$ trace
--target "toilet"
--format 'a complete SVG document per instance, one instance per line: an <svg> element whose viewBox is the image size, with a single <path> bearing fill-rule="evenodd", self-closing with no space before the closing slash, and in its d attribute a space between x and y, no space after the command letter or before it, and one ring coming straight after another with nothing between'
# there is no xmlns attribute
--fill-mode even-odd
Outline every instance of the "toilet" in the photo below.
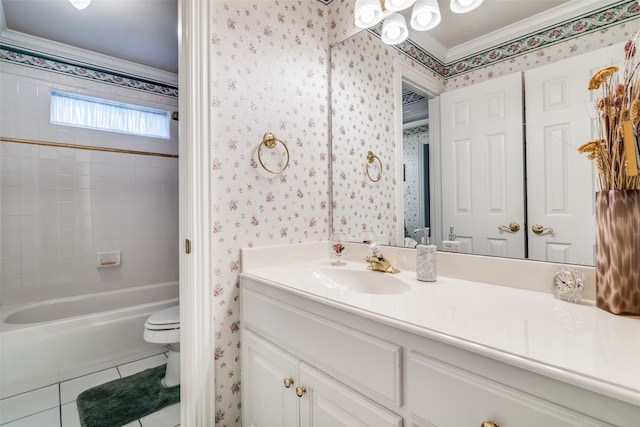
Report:
<svg viewBox="0 0 640 427"><path fill-rule="evenodd" d="M144 325L144 340L150 343L161 344L166 346L169 350L165 376L162 380L163 386L168 387L180 384L180 343L180 318L179 305L166 308L151 315L146 321Z"/></svg>

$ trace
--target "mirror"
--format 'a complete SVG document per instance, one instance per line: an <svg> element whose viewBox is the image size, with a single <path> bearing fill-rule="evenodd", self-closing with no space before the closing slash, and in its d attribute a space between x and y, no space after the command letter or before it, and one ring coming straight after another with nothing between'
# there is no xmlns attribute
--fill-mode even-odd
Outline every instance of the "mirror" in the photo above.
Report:
<svg viewBox="0 0 640 427"><path fill-rule="evenodd" d="M404 246L404 236L410 235L416 222L408 217L418 215L428 218L428 197L439 201L438 185L433 184L439 177L438 163L433 160L441 154L433 152L433 147L425 150L424 143L433 137L434 127L439 126L439 96L444 83L438 75L392 47L386 45L376 36L367 31L362 31L331 47L331 99L332 111L332 209L334 230L345 232L357 242L369 234L364 231L374 231L379 243ZM430 99L429 104L437 106L428 121L414 122L413 129L406 132L410 139L422 141L410 148L399 144L408 137L398 137L398 129L402 127L400 96L404 82L409 89L416 89L414 75L422 75L424 84L417 85L418 93ZM382 161L382 179L373 183L366 175L366 154L373 151ZM405 187L410 174L414 169L426 170L424 166L431 163L430 173L420 176L411 175L412 190ZM447 237L442 228L436 230L431 223L435 243L439 246ZM417 194L417 211L411 209L403 192ZM417 158L402 158L407 155L410 149ZM396 79L400 68L405 79ZM532 228L530 224L521 223L522 227ZM584 181L593 182L590 176ZM414 132L423 134L416 138ZM416 191L418 184L423 189Z"/></svg>
<svg viewBox="0 0 640 427"><path fill-rule="evenodd" d="M401 69L411 78L422 81L423 95L437 95L442 91L443 83L441 79L428 76L428 70L386 44L369 32L362 31L331 48L332 162L332 181L333 201L332 208L334 231L346 232L354 240L368 240L367 232L374 232L379 243L400 246L404 245L405 227L402 187L405 180L402 147L398 143L397 130L402 127L402 109L400 95L403 83L397 78ZM374 181L366 174L368 163L366 156L369 151L376 154L381 163L380 180ZM418 129L424 136L427 132L427 120L422 116ZM412 172L424 162L418 161L408 165ZM417 184L418 176L410 181ZM420 152L417 146L411 150Z"/></svg>

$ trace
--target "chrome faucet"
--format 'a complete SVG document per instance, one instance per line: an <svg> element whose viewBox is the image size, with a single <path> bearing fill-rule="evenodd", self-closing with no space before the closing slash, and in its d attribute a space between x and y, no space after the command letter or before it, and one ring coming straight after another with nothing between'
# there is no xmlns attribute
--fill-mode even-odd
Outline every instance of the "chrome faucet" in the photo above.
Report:
<svg viewBox="0 0 640 427"><path fill-rule="evenodd" d="M384 257L379 248L377 243L372 243L369 247L372 254L365 258L365 261L369 263L368 269L373 271L384 272L395 274L400 272L400 270L396 268Z"/></svg>

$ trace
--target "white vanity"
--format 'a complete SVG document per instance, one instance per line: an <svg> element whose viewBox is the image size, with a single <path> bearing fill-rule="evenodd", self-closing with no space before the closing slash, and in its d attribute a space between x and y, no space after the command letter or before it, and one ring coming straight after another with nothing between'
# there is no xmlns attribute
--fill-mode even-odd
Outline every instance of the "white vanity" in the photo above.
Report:
<svg viewBox="0 0 640 427"><path fill-rule="evenodd" d="M475 282L446 276L453 265L486 265L477 277L485 277L493 262L521 262L442 253L440 277L436 283L418 282L410 268L413 250L385 248L384 254L404 271L397 275L367 271L361 249L353 247L346 266L332 266L326 242L251 249L242 252L241 297L243 426L310 426L405 426L436 427L495 426L505 427L554 426L640 426L640 318L616 316L596 308L589 300L575 305L554 299L548 290L551 278L539 273L559 267L540 264L513 264L523 277L540 275L540 291Z"/></svg>

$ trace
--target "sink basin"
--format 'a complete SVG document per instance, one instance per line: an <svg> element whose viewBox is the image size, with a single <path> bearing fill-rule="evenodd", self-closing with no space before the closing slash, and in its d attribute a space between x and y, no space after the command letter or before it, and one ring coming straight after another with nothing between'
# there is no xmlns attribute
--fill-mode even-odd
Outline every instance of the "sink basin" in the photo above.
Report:
<svg viewBox="0 0 640 427"><path fill-rule="evenodd" d="M372 272L367 270L339 269L315 269L310 271L311 275L315 279L322 285L332 289L349 291L357 293L378 294L402 294L410 289L406 283L399 279L387 273Z"/></svg>

